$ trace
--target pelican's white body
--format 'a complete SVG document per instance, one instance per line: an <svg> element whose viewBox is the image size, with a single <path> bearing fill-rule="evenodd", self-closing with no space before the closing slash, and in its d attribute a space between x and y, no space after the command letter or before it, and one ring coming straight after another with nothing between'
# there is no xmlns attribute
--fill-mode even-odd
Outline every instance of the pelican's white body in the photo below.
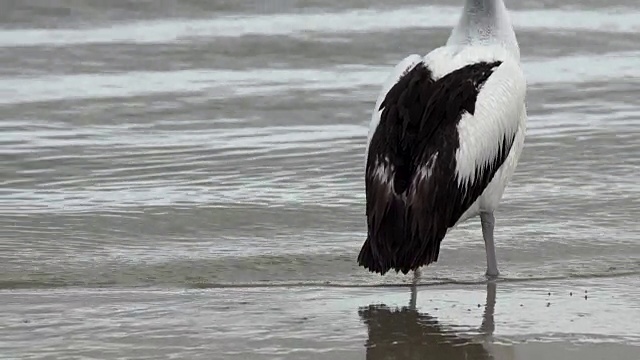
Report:
<svg viewBox="0 0 640 360"><path fill-rule="evenodd" d="M498 60L503 62L489 78L478 95L475 114L464 113L458 127L460 146L456 155L457 166L456 170L458 182L473 181L477 167L491 160L497 152L505 134L515 134L515 139L508 157L477 201L465 212L458 222L462 222L483 212L493 212L498 206L505 189L515 170L524 144L527 117L525 104L526 90L526 80L520 66L520 50L506 9L500 0L468 0L459 23L453 30L446 45L435 49L425 56L414 54L408 56L396 65L384 83L377 99L370 125L367 146L367 155L370 141L379 123L381 114L380 106L389 90L396 84L400 77L422 62L432 71L434 81L455 70L480 61L492 62ZM483 11L491 12L491 17L474 16Z"/></svg>
<svg viewBox="0 0 640 360"><path fill-rule="evenodd" d="M456 154L456 177L459 184L474 181L477 168L494 159L505 136L509 138L515 135L514 142L506 159L482 194L461 217L455 225L483 213L490 214L492 223L494 209L498 207L506 187L515 171L524 143L527 117L525 101L526 93L526 81L520 65L520 50L506 9L501 0L467 0L464 11L459 23L453 30L445 46L440 47L430 52L425 57L414 54L408 56L396 65L383 85L376 102L370 125L367 146L367 154L371 140L380 120L381 114L380 106L389 90L397 83L400 77L422 62L432 71L434 81L455 70L474 63L500 61L501 65L495 69L478 94L474 116L465 112L457 126L460 144ZM493 250L493 224L491 224L491 240L486 237L488 262L495 262L495 254L491 260L489 252ZM497 272L497 267L488 272ZM496 264L489 264L489 268Z"/></svg>
<svg viewBox="0 0 640 360"><path fill-rule="evenodd" d="M481 212L492 212L497 208L504 192L516 168L524 143L526 128L526 110L525 106L526 86L524 75L516 59L504 48L498 45L466 46L463 50L456 46L446 46L438 48L423 57L414 54L407 57L397 66L385 83L376 103L377 110L389 90L403 74L422 62L432 70L435 80L455 70L480 61L503 61L502 65L491 75L478 95L475 114L464 113L458 127L460 146L456 154L458 182L474 181L476 168L493 159L499 149L505 134L515 134L514 143L506 160L477 201L463 214L458 223L476 216ZM380 120L380 111L374 111L370 126L367 148Z"/></svg>

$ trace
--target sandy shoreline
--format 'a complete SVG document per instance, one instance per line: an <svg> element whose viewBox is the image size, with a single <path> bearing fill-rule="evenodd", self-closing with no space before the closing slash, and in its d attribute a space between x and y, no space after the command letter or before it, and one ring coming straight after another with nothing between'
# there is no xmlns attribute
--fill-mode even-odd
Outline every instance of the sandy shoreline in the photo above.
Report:
<svg viewBox="0 0 640 360"><path fill-rule="evenodd" d="M637 360L640 349L640 293L637 276L460 285L421 286L417 289L413 305L409 287L267 287L194 289L137 289L133 288L12 290L0 292L4 306L0 314L0 321L9 325L0 331L0 346L4 358L29 358L44 359L54 354L101 357L123 351L132 358L155 358L169 355L193 359L378 359L503 359L508 360L543 359L600 359Z"/></svg>

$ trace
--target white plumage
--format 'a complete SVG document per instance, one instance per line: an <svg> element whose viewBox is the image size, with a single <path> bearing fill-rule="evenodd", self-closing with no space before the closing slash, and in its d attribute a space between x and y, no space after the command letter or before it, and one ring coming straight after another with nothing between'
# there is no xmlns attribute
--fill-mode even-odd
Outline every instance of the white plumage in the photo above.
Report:
<svg viewBox="0 0 640 360"><path fill-rule="evenodd" d="M424 215L411 206L418 202L435 201L438 189L455 181L456 194L450 192L449 196L463 198L459 204L463 211L455 221L455 225L480 214L487 255L487 275L498 276L493 237L494 213L515 170L523 147L526 128L526 80L520 65L520 51L503 0L467 0L463 14L445 46L435 49L423 57L416 54L409 55L395 67L383 85L374 108L367 143L367 169L390 190L399 179L391 156L410 168L423 155L429 155L416 168L410 180L411 184L404 194L381 193L375 191L375 183L369 183L367 198L368 203L369 235L359 258L360 264L382 274L389 268L401 269L403 258L384 254L381 245L375 245L375 232L384 233L384 225L398 231L402 224L388 222L381 225L391 208L392 200L377 213L374 206L380 206L382 196L395 197L404 201L405 218ZM441 162L446 161L446 155L437 156L455 143L455 138L443 142L441 147L427 154L413 154L421 146L418 138L414 147L404 145L402 155L393 154L397 146L385 147L384 141L389 142L390 136L378 142L375 149L371 148L374 135L380 137L394 125L387 122L384 126L380 125L384 112L392 105L386 104L393 91L401 91L399 81L419 66L426 68L435 83L445 81L446 76L461 76L453 74L481 63L499 64L491 68L489 78L476 75L457 80L461 87L467 81L478 89L473 113L462 110L455 124L459 144L455 150L455 173L434 169L436 159ZM437 94L447 88L442 86L431 96L447 102L456 95ZM438 138L446 138L451 131L442 130L446 125L434 126ZM433 182L430 192L419 192L419 184ZM420 208L432 222L443 217ZM417 272L419 260L413 259L409 267ZM463 204L464 197L474 195L472 204ZM435 255L435 260L424 260L423 264L438 260L439 238ZM401 234L418 231L414 228L402 230ZM454 226L447 224L445 232ZM377 159L369 159L375 152ZM387 119L393 116L387 111ZM443 205L432 209L444 209ZM373 254L367 258L367 250ZM508 153L501 155L506 147ZM411 121L426 121L418 118ZM382 155L387 150L390 155ZM387 265L395 261L399 264ZM413 195L422 197L417 200Z"/></svg>

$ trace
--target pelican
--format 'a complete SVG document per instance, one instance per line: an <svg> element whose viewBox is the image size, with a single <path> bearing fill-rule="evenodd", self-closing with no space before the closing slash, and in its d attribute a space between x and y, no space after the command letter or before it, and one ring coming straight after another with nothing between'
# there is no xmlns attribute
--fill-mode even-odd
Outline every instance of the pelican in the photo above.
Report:
<svg viewBox="0 0 640 360"><path fill-rule="evenodd" d="M425 56L411 54L395 66L382 88L373 111L367 143L365 177L366 197L367 237L358 256L358 264L372 272L383 275L391 270L405 274L414 271L414 284L420 276L420 268L438 261L441 243L450 229L479 214L486 252L487 278L499 276L494 239L494 213L515 170L524 144L526 125L526 80L520 65L520 50L508 12L502 0L466 0L462 14L444 46L434 49Z"/></svg>

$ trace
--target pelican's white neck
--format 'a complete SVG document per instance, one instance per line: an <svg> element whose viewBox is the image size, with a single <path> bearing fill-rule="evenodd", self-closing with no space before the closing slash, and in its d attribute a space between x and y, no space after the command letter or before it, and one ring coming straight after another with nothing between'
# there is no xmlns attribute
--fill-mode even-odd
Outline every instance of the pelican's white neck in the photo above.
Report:
<svg viewBox="0 0 640 360"><path fill-rule="evenodd" d="M459 46L462 45L498 44L502 45L514 55L519 61L520 55L519 48L509 15L503 0L465 0L465 4L463 12L457 25L453 30L448 40L447 45Z"/></svg>

